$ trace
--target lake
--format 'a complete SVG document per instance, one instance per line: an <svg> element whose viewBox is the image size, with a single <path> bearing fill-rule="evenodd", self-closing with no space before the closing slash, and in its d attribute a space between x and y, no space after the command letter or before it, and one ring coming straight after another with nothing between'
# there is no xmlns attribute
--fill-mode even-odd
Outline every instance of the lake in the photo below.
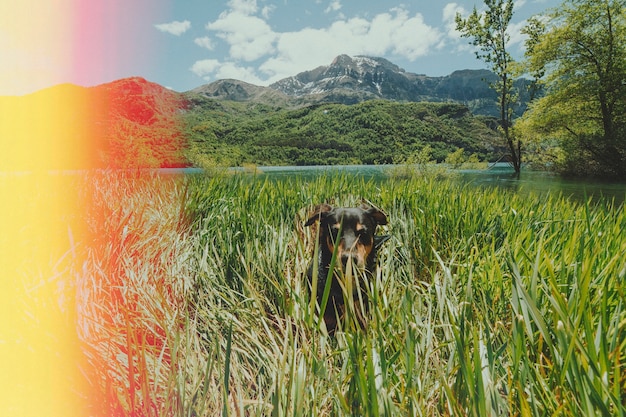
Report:
<svg viewBox="0 0 626 417"><path fill-rule="evenodd" d="M626 202L626 182L604 182L591 180L571 179L563 178L551 172L524 170L518 178L509 164L501 163L489 169L481 170L452 170L454 180L471 186L484 187L495 187L514 191L520 193L559 193L574 200L583 202L587 198L592 198L596 200L601 198L612 199L618 204ZM266 175L270 178L278 179L294 176L313 177L321 174L338 172L350 175L359 175L366 179L381 180L388 178L388 174L399 166L389 165L347 165L343 166L257 166L256 171L246 168L232 168L231 171L262 175ZM202 169L193 168L178 170L161 170L161 172L178 173L183 172L188 174L203 173Z"/></svg>

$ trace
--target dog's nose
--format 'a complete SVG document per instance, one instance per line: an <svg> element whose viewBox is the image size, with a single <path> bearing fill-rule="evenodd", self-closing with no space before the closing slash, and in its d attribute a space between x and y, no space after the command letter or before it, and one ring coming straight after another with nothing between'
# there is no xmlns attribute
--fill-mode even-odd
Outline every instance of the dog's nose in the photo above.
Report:
<svg viewBox="0 0 626 417"><path fill-rule="evenodd" d="M349 253L343 253L341 256L341 260L344 267L348 265L349 260L353 258L351 254Z"/></svg>

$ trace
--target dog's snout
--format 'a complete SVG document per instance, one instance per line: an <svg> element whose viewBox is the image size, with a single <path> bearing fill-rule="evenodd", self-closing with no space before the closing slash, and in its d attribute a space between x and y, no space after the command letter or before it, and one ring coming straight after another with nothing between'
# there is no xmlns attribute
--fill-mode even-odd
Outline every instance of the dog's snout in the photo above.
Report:
<svg viewBox="0 0 626 417"><path fill-rule="evenodd" d="M364 259L358 251L352 250L350 251L343 252L340 254L340 258L343 268L345 269L350 266L355 267L361 269L365 266L364 263Z"/></svg>
<svg viewBox="0 0 626 417"><path fill-rule="evenodd" d="M349 262L353 257L351 253L343 253L341 256L341 261L344 267L348 265Z"/></svg>

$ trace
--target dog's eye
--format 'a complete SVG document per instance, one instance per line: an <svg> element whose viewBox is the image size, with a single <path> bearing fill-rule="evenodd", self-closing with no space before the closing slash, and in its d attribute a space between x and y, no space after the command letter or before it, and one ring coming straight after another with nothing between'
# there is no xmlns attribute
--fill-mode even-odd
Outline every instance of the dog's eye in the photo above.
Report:
<svg viewBox="0 0 626 417"><path fill-rule="evenodd" d="M364 230L362 230L358 232L358 233L359 240L364 244L370 244L371 242L371 236Z"/></svg>

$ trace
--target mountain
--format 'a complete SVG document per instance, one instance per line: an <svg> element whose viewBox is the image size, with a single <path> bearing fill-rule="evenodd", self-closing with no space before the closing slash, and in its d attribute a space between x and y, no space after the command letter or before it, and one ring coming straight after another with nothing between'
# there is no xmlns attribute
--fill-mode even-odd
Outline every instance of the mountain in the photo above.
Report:
<svg viewBox="0 0 626 417"><path fill-rule="evenodd" d="M180 116L188 109L188 102L182 94L166 88L156 83L150 82L140 77L132 77L95 87L106 97L107 111L102 115L107 117L106 126L108 151L106 155L105 164L109 167L181 167L189 165L184 153L186 139Z"/></svg>
<svg viewBox="0 0 626 417"><path fill-rule="evenodd" d="M106 96L110 115L115 118L128 120L141 125L153 125L161 119L168 119L179 113L184 106L184 100L180 93L173 91L153 82L148 81L141 77L130 77L93 87L94 90L99 90Z"/></svg>
<svg viewBox="0 0 626 417"><path fill-rule="evenodd" d="M223 79L209 84L203 85L194 89L187 93L189 95L199 95L207 98L224 99L239 102L257 102L280 107L288 107L292 98L278 90L265 87L258 86L241 81L232 79Z"/></svg>
<svg viewBox="0 0 626 417"><path fill-rule="evenodd" d="M195 89L191 91L206 97L237 101L255 101L265 104L292 107L323 103L354 104L373 99L383 99L404 102L441 102L454 101L464 104L475 114L498 117L499 113L496 93L488 86L497 80L497 75L487 70L460 70L446 76L434 77L407 72L398 66L383 58L373 57L340 55L329 65L320 67L285 78L266 87L260 87L234 80L221 80ZM528 90L529 80L521 78L514 83L520 92L520 100L514 110L517 115L523 113L529 100Z"/></svg>
<svg viewBox="0 0 626 417"><path fill-rule="evenodd" d="M457 71L445 77L431 77L409 73L383 58L340 55L330 64L286 78L265 88L236 80L221 80L184 93L178 93L139 77L127 78L88 88L67 84L56 86L23 97L0 97L0 113L5 116L0 128L0 145L9 152L0 163L0 169L76 169L94 167L126 168L257 164L308 164L387 163L403 160L429 146L436 161L444 160L449 153L463 148L467 155L476 154L480 159L495 160L504 153L498 133L493 130L493 118L481 116L496 114L495 97L484 80L495 79L489 71Z"/></svg>
<svg viewBox="0 0 626 417"><path fill-rule="evenodd" d="M296 99L315 95L320 102L336 102L351 104L369 99L384 99L405 102L429 102L456 101L465 105L476 114L495 116L499 114L496 93L490 88L490 84L497 81L497 76L489 70L461 70L444 77L432 77L407 72L384 58L340 55L329 66L324 66L289 77L268 86ZM520 102L516 110L519 115L523 112L529 99L527 91L530 81L521 77L514 83L520 92Z"/></svg>
<svg viewBox="0 0 626 417"><path fill-rule="evenodd" d="M407 73L396 65L383 58L375 58L359 56L353 58L346 55L340 55L328 66L324 66L289 77L270 85L269 87L294 97L300 97L308 95L317 95L324 98L320 101L329 101L335 98L344 98L341 102L363 101L363 99L381 98L399 101L423 101L414 99L419 97L420 93L415 83L416 75Z"/></svg>
<svg viewBox="0 0 626 417"><path fill-rule="evenodd" d="M9 97L0 97L0 112L5 116L0 127L1 149L9 149L0 162L0 169L22 170L39 169L58 169L158 167L187 166L188 162L183 154L185 143L180 116L186 109L187 103L183 95L139 77L132 77L89 88L68 84L57 85L25 96Z"/></svg>

